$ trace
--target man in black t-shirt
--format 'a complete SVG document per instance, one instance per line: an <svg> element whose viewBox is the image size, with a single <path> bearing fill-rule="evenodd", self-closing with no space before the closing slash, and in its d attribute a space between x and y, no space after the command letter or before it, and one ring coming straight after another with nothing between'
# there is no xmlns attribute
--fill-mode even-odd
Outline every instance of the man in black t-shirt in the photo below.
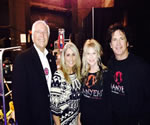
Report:
<svg viewBox="0 0 150 125"><path fill-rule="evenodd" d="M127 31L125 27L124 27L120 24L115 24L110 26L108 32L110 36L109 43L114 55L110 60L108 64L108 67L112 75L111 76L111 88L113 116L113 125L140 125L150 125L150 120L149 122L150 114L150 82L148 76L150 73L150 68L149 64L148 64L138 57L137 57L128 51L129 41Z"/></svg>

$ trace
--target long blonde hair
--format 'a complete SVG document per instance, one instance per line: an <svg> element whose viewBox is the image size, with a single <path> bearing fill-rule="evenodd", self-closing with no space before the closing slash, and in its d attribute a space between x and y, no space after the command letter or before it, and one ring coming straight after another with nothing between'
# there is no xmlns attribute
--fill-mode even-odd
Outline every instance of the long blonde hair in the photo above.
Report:
<svg viewBox="0 0 150 125"><path fill-rule="evenodd" d="M101 56L103 55L103 51L102 46L98 43L99 42L94 39L88 39L87 41L86 39L83 49L82 64L82 75L83 77L87 76L88 73L90 69L90 67L86 59L86 55L87 51L91 46L92 49L93 47L96 52L98 57L98 62L97 62L99 66L103 69L107 68L105 67L107 66L104 66L101 60Z"/></svg>
<svg viewBox="0 0 150 125"><path fill-rule="evenodd" d="M81 77L80 73L81 65L81 61L78 49L75 45L76 44L71 43L73 42L70 42L66 43L66 44L63 49L61 54L60 61L60 69L63 73L65 78L69 83L70 81L70 80L68 72L67 73L68 69L67 71L68 68L65 62L65 54L68 48L69 48L75 53L76 59L76 63L73 67L73 71L77 76L77 77L80 81Z"/></svg>

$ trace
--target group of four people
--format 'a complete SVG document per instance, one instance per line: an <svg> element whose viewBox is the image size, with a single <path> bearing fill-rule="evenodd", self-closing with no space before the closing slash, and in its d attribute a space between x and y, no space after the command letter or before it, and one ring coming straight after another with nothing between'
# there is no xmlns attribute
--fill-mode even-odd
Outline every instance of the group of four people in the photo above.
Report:
<svg viewBox="0 0 150 125"><path fill-rule="evenodd" d="M60 125L140 125L149 125L150 107L150 92L148 75L150 71L148 64L128 51L129 42L127 36L127 30L121 25L113 25L109 28L108 32L110 40L110 46L115 55L110 60L107 67L103 64L101 57L103 53L102 47L95 39L89 39L85 41L83 49L82 60L82 65L79 52L76 46L71 42L66 43L61 53L60 60L60 68L57 70L55 60L53 57L46 49L48 43L48 39L50 34L50 30L48 26L44 21L38 20L32 25L32 38L34 45L29 49L17 56L14 66L13 75L13 96L17 125L53 125L51 124Z"/></svg>

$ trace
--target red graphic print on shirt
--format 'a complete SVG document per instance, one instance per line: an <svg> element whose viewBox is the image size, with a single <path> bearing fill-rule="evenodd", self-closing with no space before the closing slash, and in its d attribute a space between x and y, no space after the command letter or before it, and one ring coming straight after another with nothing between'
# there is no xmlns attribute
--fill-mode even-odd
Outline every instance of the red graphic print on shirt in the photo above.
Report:
<svg viewBox="0 0 150 125"><path fill-rule="evenodd" d="M114 74L114 80L118 85L123 81L122 76L122 72L118 71Z"/></svg>
<svg viewBox="0 0 150 125"><path fill-rule="evenodd" d="M111 85L111 89L112 93L118 94L121 95L125 95L124 83L122 82L124 82L123 79L123 73L119 71L117 71L115 72L113 78L114 76L114 81Z"/></svg>
<svg viewBox="0 0 150 125"><path fill-rule="evenodd" d="M89 88L94 85L95 85L96 81L96 76L94 75L90 75L89 74L88 79L86 83L86 86Z"/></svg>

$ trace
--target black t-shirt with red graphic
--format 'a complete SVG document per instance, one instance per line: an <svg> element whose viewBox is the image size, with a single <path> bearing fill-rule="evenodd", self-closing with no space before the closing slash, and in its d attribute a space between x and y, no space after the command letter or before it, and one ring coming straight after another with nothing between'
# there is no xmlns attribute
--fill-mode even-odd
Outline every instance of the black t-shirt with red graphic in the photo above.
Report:
<svg viewBox="0 0 150 125"><path fill-rule="evenodd" d="M89 73L87 77L82 80L86 83L82 83L82 93L80 109L81 113L81 119L82 125L111 125L111 115L110 92L109 78L108 76L109 74L107 70L104 70L103 72L102 79L99 79L99 81L96 77L97 73Z"/></svg>
<svg viewBox="0 0 150 125"><path fill-rule="evenodd" d="M149 113L150 109L150 106L146 105L150 103L150 86L149 88L150 81L148 77L148 75L150 71L149 66L145 61L138 57L130 53L127 59L119 61L114 58L112 58L109 62L108 68L111 74L111 87L112 103L113 117L114 125L134 125L138 124L138 122L142 120L144 115ZM148 100L149 97L149 102Z"/></svg>

